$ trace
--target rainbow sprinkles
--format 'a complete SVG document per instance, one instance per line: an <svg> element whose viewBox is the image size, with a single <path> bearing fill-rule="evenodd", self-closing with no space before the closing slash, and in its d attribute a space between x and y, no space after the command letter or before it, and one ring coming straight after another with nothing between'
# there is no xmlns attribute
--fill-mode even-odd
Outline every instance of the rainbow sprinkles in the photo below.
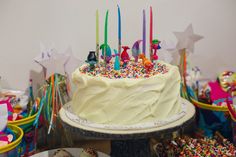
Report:
<svg viewBox="0 0 236 157"><path fill-rule="evenodd" d="M166 74L169 70L167 66L166 67L166 63L160 62L157 63L157 68L153 68L149 70L148 71L139 59L138 63L133 60L132 59L126 67L121 67L119 71L114 70L114 65L113 61L110 61L106 66L106 70L104 70L104 66L103 66L100 64L96 65L94 69L95 70L90 70L90 68L88 64L83 65L85 66L80 67L80 72L83 74L87 74L90 76L100 76L112 79L131 78L138 79L143 78L147 78L160 74Z"/></svg>

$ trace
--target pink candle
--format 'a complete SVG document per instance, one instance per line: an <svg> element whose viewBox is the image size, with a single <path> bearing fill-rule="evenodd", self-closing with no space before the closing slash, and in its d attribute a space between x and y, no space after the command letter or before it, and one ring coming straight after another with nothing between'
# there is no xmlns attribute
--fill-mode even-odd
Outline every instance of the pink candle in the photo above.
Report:
<svg viewBox="0 0 236 157"><path fill-rule="evenodd" d="M152 51L152 47L153 33L153 20L152 7L150 7L150 40L149 38L150 41L149 42L150 46L149 44L150 48L149 50L150 56L151 62L152 60L152 54L153 56Z"/></svg>

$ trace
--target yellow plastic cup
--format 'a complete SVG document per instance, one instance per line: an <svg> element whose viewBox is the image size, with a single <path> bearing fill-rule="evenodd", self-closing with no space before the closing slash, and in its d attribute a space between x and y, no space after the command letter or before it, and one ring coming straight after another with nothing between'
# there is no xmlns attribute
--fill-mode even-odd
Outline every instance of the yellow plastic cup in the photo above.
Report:
<svg viewBox="0 0 236 157"><path fill-rule="evenodd" d="M26 135L27 130L32 127L36 117L37 113L35 113L35 114L29 117L24 118L19 120L13 121L8 121L8 124L15 125L21 128L21 130L22 128L24 132ZM30 152L26 152L26 145L29 146L35 145L32 143L34 142L26 143L25 142L23 139L21 146L20 147L20 151L21 155L24 155L26 153L31 153L35 152L35 148L34 146L29 150L28 151Z"/></svg>
<svg viewBox="0 0 236 157"><path fill-rule="evenodd" d="M22 128L23 130L24 128L24 126L29 125L31 125L32 123L32 126L37 114L36 112L35 114L29 117L14 121L8 121L8 124L16 125Z"/></svg>
<svg viewBox="0 0 236 157"><path fill-rule="evenodd" d="M226 106L215 106L211 104L208 104L200 102L192 98L190 98L191 102L197 107L204 109L213 111L217 111L228 112L228 107Z"/></svg>
<svg viewBox="0 0 236 157"><path fill-rule="evenodd" d="M10 152L11 151L14 149L17 149L17 147L21 142L24 134L22 129L19 127L14 125L8 124L7 127L11 129L16 135L17 136L16 140L9 144L5 146L1 147L0 148L0 157L1 155L1 154Z"/></svg>

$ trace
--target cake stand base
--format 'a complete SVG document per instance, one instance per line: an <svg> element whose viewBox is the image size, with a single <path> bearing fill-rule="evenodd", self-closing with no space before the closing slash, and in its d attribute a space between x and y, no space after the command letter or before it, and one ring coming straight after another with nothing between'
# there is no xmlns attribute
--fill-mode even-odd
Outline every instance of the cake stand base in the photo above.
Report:
<svg viewBox="0 0 236 157"><path fill-rule="evenodd" d="M112 140L111 143L111 157L151 157L151 153L150 148L149 139L141 139L137 140Z"/></svg>
<svg viewBox="0 0 236 157"><path fill-rule="evenodd" d="M169 135L178 132L182 132L184 128L194 121L195 113L195 107L191 103L184 99L181 100L186 104L186 114L181 118L173 122L159 127L138 129L136 130L117 130L97 128L90 127L82 125L71 119L67 116L67 111L65 106L61 109L59 114L64 128L70 131L91 139L102 139L111 140L111 157L147 157L151 156L150 149L149 138L164 138Z"/></svg>

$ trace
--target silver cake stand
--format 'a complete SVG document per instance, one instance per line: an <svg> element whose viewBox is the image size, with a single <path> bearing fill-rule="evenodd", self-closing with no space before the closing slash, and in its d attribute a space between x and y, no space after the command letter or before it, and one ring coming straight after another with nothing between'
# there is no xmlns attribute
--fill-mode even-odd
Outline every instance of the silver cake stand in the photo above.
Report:
<svg viewBox="0 0 236 157"><path fill-rule="evenodd" d="M184 99L181 100L186 104L186 114L179 119L175 121L162 126L150 128L145 128L134 130L136 129L128 130L112 129L108 129L89 127L76 122L68 117L67 110L65 106L60 110L59 114L63 124L64 128L70 131L78 134L85 137L93 139L102 139L111 140L111 157L147 157L151 156L150 149L149 139L154 137L163 138L163 137L173 135L173 133L180 133L195 120L195 107L191 103Z"/></svg>

